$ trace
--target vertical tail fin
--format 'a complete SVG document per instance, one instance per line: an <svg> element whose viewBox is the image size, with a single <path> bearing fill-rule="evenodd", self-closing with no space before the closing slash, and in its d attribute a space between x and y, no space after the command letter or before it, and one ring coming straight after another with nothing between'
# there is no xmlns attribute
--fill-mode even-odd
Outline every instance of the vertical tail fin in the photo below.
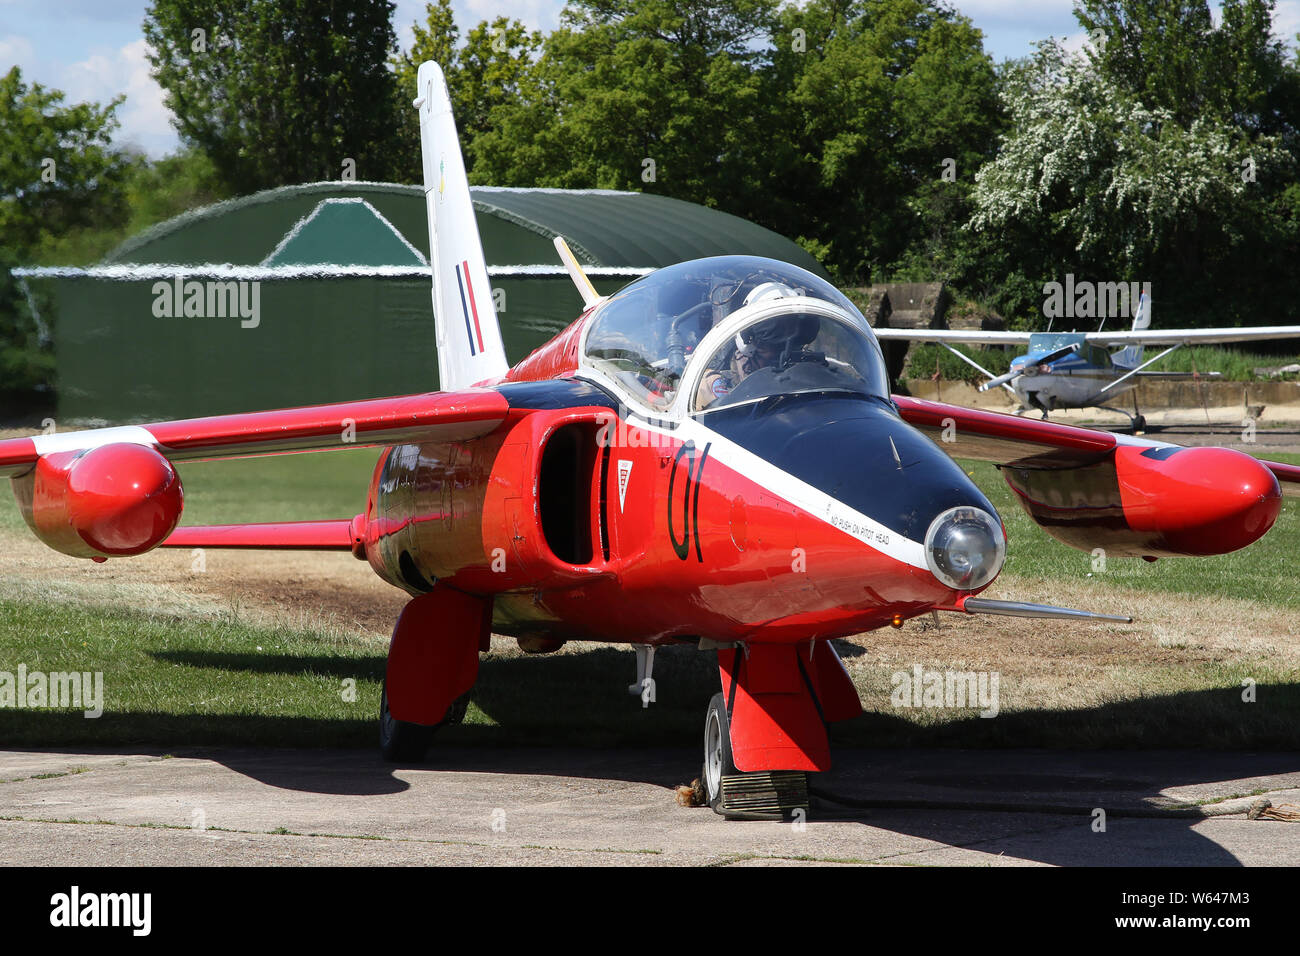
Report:
<svg viewBox="0 0 1300 956"><path fill-rule="evenodd" d="M437 352L441 390L456 390L505 374L508 368L500 333L445 78L439 65L429 60L418 68L416 107L419 113L425 195L430 237Z"/></svg>
<svg viewBox="0 0 1300 956"><path fill-rule="evenodd" d="M1132 327L1132 331L1143 331L1149 329L1151 324L1151 308L1149 293L1143 292L1140 296L1138 305L1135 311ZM1133 368L1141 364L1144 352L1144 345L1131 345L1114 355L1112 361L1114 365L1129 368Z"/></svg>
<svg viewBox="0 0 1300 956"><path fill-rule="evenodd" d="M1132 328L1133 331L1143 331L1149 329L1151 323L1150 302L1150 298L1148 293L1144 292L1140 296L1139 303L1135 312Z"/></svg>

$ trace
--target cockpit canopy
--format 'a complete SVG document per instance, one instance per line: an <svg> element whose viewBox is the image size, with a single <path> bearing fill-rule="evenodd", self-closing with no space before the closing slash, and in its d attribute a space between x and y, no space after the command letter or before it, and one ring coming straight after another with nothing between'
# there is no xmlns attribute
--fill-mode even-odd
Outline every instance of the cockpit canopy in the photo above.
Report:
<svg viewBox="0 0 1300 956"><path fill-rule="evenodd" d="M598 308L586 338L583 362L618 384L633 400L661 411L673 403L683 384L695 393L688 404L693 412L791 391L823 390L856 391L887 398L888 380L879 346L857 307L829 283L800 268L774 260L747 256L729 256L695 260L664 268L625 287ZM724 338L715 336L707 357L698 353L707 334L724 323L730 326ZM729 320L742 310L755 321Z"/></svg>
<svg viewBox="0 0 1300 956"><path fill-rule="evenodd" d="M814 392L849 392L881 397L887 397L883 365L870 337L859 328L837 318L798 310L760 316L712 348L690 402L690 412L697 413L744 404L775 396Z"/></svg>
<svg viewBox="0 0 1300 956"><path fill-rule="evenodd" d="M1038 361L1042 357L1072 346L1075 346L1075 355L1062 364L1065 366L1090 364L1096 367L1105 368L1110 365L1110 352L1102 346L1089 344L1085 333L1075 332L1040 332L1031 334L1028 354L1013 360L1013 364L1023 365Z"/></svg>

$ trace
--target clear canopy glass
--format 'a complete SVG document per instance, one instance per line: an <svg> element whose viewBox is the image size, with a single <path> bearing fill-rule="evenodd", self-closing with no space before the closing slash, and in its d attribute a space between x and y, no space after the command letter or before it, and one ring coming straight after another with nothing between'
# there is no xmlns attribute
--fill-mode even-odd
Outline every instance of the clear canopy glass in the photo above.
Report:
<svg viewBox="0 0 1300 956"><path fill-rule="evenodd" d="M826 281L796 266L761 257L729 256L688 261L662 269L625 287L598 308L585 343L586 362L623 386L634 399L659 409L667 407L676 396L682 376L704 336L716 325L744 306L794 297L811 297L833 303L860 326L860 346L852 361L871 365L871 354L879 365L879 382L884 383L883 360L865 319L847 298ZM860 377L874 384L875 370L860 371ZM841 337L852 331L851 327L837 322L845 331Z"/></svg>
<svg viewBox="0 0 1300 956"><path fill-rule="evenodd" d="M712 351L691 402L691 412L702 413L761 400L778 395L841 392L888 398L887 375L878 345L870 335L858 327L835 318L810 314L798 308L761 318L745 326Z"/></svg>

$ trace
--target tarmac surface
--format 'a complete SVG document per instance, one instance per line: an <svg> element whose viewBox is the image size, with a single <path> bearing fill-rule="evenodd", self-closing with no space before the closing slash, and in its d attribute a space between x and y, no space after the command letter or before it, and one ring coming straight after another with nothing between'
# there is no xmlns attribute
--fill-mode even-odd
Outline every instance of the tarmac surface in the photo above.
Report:
<svg viewBox="0 0 1300 956"><path fill-rule="evenodd" d="M1300 824L1246 818L1246 808L1263 794L1273 805L1300 804L1300 753L845 750L837 753L835 770L813 778L814 803L806 822L727 821L707 809L678 806L672 789L692 776L694 756L677 750L445 749L420 766L389 766L370 751L221 749L177 752L95 751L0 751L0 848L8 865L514 865L781 865L849 863L899 865L1082 865L1243 866L1300 864Z"/></svg>

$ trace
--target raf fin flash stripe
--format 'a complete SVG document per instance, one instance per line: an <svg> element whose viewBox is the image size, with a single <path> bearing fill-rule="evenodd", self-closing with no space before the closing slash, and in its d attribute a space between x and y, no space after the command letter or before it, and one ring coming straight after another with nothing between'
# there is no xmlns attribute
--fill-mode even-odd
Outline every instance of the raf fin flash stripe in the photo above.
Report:
<svg viewBox="0 0 1300 956"><path fill-rule="evenodd" d="M460 265L456 266L456 273L468 338L472 356L484 350L481 328L468 267L467 261L463 261ZM471 331L471 315L472 313L473 327ZM477 337L477 350L474 346ZM468 297L468 306L465 304Z"/></svg>
<svg viewBox="0 0 1300 956"><path fill-rule="evenodd" d="M477 354L475 347L474 338L471 328L469 310L466 305L466 296L465 285L468 279L467 264L455 265L455 270L467 335L472 356ZM462 277L462 267L466 269L464 277Z"/></svg>

